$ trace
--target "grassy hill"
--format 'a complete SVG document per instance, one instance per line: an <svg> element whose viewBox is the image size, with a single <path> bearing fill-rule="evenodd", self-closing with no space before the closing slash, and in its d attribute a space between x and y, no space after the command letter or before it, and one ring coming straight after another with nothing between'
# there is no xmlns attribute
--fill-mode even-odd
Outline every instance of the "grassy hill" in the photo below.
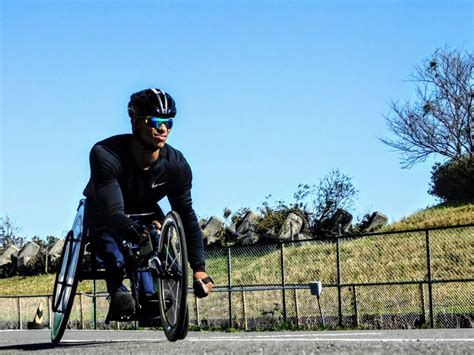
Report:
<svg viewBox="0 0 474 355"><path fill-rule="evenodd" d="M343 282L358 282L411 279L424 279L426 272L425 268L420 266L425 264L424 233L409 233L380 238L374 236L341 242L341 262L343 266ZM450 278L472 277L471 254L474 248L474 228L457 229L448 233L434 233L432 242L433 270L433 278ZM308 282L308 275L329 283L336 282L335 259L335 249L333 244L325 243L313 243L294 247L287 247L285 251L286 283ZM279 272L280 251L262 246L263 252L259 255L243 253L233 257L232 284L280 283L281 279ZM413 229L428 227L466 224L474 222L474 204L458 206L436 206L419 211L384 228L385 231ZM0 279L0 295L29 294L52 294L55 275L40 275L35 277L24 277L18 276L6 279ZM218 284L222 285L227 283L226 256L208 257L208 268ZM92 292L92 281L79 283L78 292ZM98 291L105 291L104 283L100 282Z"/></svg>
<svg viewBox="0 0 474 355"><path fill-rule="evenodd" d="M474 223L474 204L458 205L457 206L440 204L440 205L435 206L421 210L385 227L382 231L402 230L422 228L444 226L461 225Z"/></svg>

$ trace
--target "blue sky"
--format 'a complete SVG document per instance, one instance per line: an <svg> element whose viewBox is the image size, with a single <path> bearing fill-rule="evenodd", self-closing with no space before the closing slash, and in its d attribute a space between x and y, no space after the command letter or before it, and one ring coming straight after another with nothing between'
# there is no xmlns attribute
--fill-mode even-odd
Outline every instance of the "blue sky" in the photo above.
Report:
<svg viewBox="0 0 474 355"><path fill-rule="evenodd" d="M152 86L169 91L177 102L178 112L169 143L183 152L193 168L195 209L199 216L222 215L223 208L258 207L269 193L275 198L290 201L299 183L315 183L335 167L350 177L359 193L354 212L356 216L375 209L384 213L393 221L436 202L427 192L433 159L408 170L401 169L397 155L377 139L389 135L382 115L388 113L390 99L410 99L414 94L413 84L406 80L417 65L437 48L444 46L473 51L473 4L468 1L83 1L42 1L2 0L1 5L1 113L0 216L10 215L26 236L60 235L71 226L77 203L89 176L88 153L94 143L109 136L131 131L126 107L130 93Z"/></svg>

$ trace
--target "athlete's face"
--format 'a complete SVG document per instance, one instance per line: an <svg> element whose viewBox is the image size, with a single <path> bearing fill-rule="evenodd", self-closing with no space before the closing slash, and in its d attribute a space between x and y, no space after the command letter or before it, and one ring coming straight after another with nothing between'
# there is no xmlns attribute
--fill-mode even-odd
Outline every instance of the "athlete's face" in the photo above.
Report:
<svg viewBox="0 0 474 355"><path fill-rule="evenodd" d="M163 123L156 128L155 126L146 123L148 122L143 118L137 118L132 121L132 126L134 126L135 131L140 135L141 139L159 149L160 149L164 146L171 131L171 129L168 129L165 123Z"/></svg>

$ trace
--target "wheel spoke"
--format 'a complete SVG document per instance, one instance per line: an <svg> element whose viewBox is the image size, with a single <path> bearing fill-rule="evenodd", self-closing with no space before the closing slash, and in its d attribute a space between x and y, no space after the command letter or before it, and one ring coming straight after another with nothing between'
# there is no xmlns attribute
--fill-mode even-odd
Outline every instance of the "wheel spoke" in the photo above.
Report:
<svg viewBox="0 0 474 355"><path fill-rule="evenodd" d="M175 317L175 321L173 322L177 323L178 308L179 304L179 298L176 296L175 300L176 300L175 303L175 311L174 313ZM177 296L178 295L180 283L176 283L176 294Z"/></svg>
<svg viewBox="0 0 474 355"><path fill-rule="evenodd" d="M172 254L173 258L170 265L169 266L167 271L171 271L172 267L176 265L176 270L179 274L181 271L180 263L181 261L181 251L179 246L179 242L177 232L175 228L172 228L173 233L172 234L173 241L171 243L171 250L170 255Z"/></svg>
<svg viewBox="0 0 474 355"><path fill-rule="evenodd" d="M170 242L170 238L168 236L167 240L166 253L166 262L168 262L168 256L170 252L170 248L169 246Z"/></svg>
<svg viewBox="0 0 474 355"><path fill-rule="evenodd" d="M181 258L177 257L173 259L171 263L167 269L167 271L171 271L172 267L180 260L177 260ZM177 270L178 272L181 271L179 265L176 265Z"/></svg>
<svg viewBox="0 0 474 355"><path fill-rule="evenodd" d="M173 287L172 289L171 284L168 288L168 291L173 295L174 299L176 299L178 295L177 292L173 292Z"/></svg>

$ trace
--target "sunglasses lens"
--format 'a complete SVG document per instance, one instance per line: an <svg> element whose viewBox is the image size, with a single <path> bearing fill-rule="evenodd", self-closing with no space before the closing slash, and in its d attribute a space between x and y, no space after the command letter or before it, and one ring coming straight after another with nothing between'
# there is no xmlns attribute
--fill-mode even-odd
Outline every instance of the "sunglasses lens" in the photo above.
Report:
<svg viewBox="0 0 474 355"><path fill-rule="evenodd" d="M147 117L147 122L149 125L150 126L156 129L159 129L163 123L165 125L167 129L171 129L173 125L173 123L172 119L166 119L154 117Z"/></svg>

